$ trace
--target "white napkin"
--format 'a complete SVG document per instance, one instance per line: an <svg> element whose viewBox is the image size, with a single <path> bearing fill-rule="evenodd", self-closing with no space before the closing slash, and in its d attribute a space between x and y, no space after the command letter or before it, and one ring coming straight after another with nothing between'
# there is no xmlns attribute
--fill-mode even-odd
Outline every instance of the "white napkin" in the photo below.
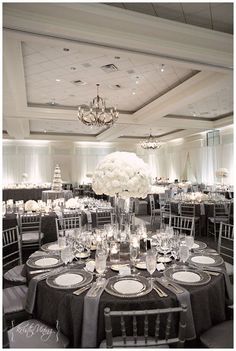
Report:
<svg viewBox="0 0 236 351"><path fill-rule="evenodd" d="M86 263L86 270L90 272L93 272L95 268L95 262L94 261L90 261Z"/></svg>
<svg viewBox="0 0 236 351"><path fill-rule="evenodd" d="M160 271L165 270L165 267L163 263L158 263L156 266L157 271Z"/></svg>

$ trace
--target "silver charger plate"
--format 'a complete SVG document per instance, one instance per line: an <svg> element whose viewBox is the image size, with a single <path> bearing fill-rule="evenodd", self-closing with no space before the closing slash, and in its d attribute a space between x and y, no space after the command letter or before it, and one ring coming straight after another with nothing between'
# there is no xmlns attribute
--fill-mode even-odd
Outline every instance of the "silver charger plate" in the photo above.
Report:
<svg viewBox="0 0 236 351"><path fill-rule="evenodd" d="M199 241L195 241L194 239L194 246L192 248L193 250L197 249L195 250L201 250L206 248L207 246L207 244L203 242Z"/></svg>
<svg viewBox="0 0 236 351"><path fill-rule="evenodd" d="M115 276L108 279L108 282L105 289L106 292L114 296L124 298L133 298L146 295L147 294L152 290L151 286L147 278L140 276L134 276L131 275L127 276Z"/></svg>
<svg viewBox="0 0 236 351"><path fill-rule="evenodd" d="M47 285L53 288L60 289L76 289L85 286L91 282L92 282L93 278L93 274L87 271L78 269L73 269L68 268L70 269L65 270L62 272L57 273L48 277L46 280ZM70 285L70 281L71 279L71 283Z"/></svg>
<svg viewBox="0 0 236 351"><path fill-rule="evenodd" d="M188 285L195 286L207 284L211 279L210 275L207 273L196 268L192 268L184 265L184 266L171 267L165 270L164 272L164 276L170 280L171 280L176 283L182 285Z"/></svg>
<svg viewBox="0 0 236 351"><path fill-rule="evenodd" d="M212 254L202 251L204 252L191 254L187 261L188 262L191 264L195 264L200 266L198 267L205 266L214 267L223 264L223 258L219 255Z"/></svg>
<svg viewBox="0 0 236 351"><path fill-rule="evenodd" d="M59 251L64 250L62 249L66 248L66 246L60 247L59 246L57 241L53 242L47 243L41 246L41 250L48 252Z"/></svg>
<svg viewBox="0 0 236 351"><path fill-rule="evenodd" d="M60 257L60 256L53 254L51 255L37 256L31 257L27 260L26 265L31 268L44 269L51 268L55 268L63 265L64 264ZM51 261L51 263L46 264L47 261Z"/></svg>

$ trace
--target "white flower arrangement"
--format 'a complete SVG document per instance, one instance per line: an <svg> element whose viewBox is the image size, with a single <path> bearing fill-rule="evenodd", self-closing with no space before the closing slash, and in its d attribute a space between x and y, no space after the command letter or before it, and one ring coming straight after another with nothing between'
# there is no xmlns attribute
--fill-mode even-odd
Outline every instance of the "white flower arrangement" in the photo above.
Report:
<svg viewBox="0 0 236 351"><path fill-rule="evenodd" d="M30 212L34 211L38 211L39 210L39 206L37 202L33 200L28 200L25 204L25 211Z"/></svg>
<svg viewBox="0 0 236 351"><path fill-rule="evenodd" d="M219 177L227 177L229 173L228 169L224 168L219 168L216 172L216 176Z"/></svg>
<svg viewBox="0 0 236 351"><path fill-rule="evenodd" d="M150 177L147 164L134 153L124 152L113 152L102 159L97 166L93 175L92 187L96 194L105 194L110 196L114 196L118 194L121 198L125 199L132 197L145 198L149 192L150 182Z"/></svg>
<svg viewBox="0 0 236 351"><path fill-rule="evenodd" d="M79 207L77 200L75 198L71 198L67 200L65 204L66 208L70 209L71 208L78 208L78 205Z"/></svg>

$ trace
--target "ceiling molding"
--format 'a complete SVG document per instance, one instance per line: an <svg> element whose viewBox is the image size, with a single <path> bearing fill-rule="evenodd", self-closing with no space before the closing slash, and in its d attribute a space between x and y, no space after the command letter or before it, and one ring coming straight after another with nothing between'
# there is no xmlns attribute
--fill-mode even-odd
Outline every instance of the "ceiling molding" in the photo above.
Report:
<svg viewBox="0 0 236 351"><path fill-rule="evenodd" d="M136 13L135 16L127 11L121 15L119 9L100 4L69 4L31 3L11 4L9 3L4 5L3 14L3 27L7 29L14 29L28 32L36 34L41 34L53 37L73 40L110 47L158 55L169 60L189 62L199 64L206 67L206 65L213 66L216 71L219 68L228 70L233 68L233 36L229 34L218 32L163 19Z"/></svg>

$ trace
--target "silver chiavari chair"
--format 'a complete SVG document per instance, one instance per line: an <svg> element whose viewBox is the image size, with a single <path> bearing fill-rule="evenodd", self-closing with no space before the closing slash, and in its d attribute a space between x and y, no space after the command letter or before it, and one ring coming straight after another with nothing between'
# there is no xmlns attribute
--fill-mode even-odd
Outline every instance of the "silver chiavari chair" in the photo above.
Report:
<svg viewBox="0 0 236 351"><path fill-rule="evenodd" d="M174 230L178 232L180 234L194 236L194 219L190 217L176 216L172 215L170 218L169 222L169 226L172 226Z"/></svg>
<svg viewBox="0 0 236 351"><path fill-rule="evenodd" d="M18 228L17 226L15 227L3 230L2 237L2 250L3 254L2 255L3 263L4 279L11 282L24 283L26 282L26 278L21 274L23 269L24 265L22 265L22 254L21 245Z"/></svg>
<svg viewBox="0 0 236 351"><path fill-rule="evenodd" d="M111 211L107 211L101 210L103 211L96 210L96 225L97 227L101 227L105 225L103 224L110 224L111 222Z"/></svg>
<svg viewBox="0 0 236 351"><path fill-rule="evenodd" d="M234 269L233 270L233 265L234 249L233 251L234 245L234 226L230 224L228 224L221 222L220 225L219 235L217 249L218 253L223 257L225 262L226 270L229 276L233 275Z"/></svg>
<svg viewBox="0 0 236 351"><path fill-rule="evenodd" d="M127 348L140 347L160 347L170 345L183 348L185 341L186 317L187 307L183 305L180 307L146 310L118 311L112 311L107 306L104 310L105 324L106 339L100 344L100 348L110 348L123 347ZM120 336L113 337L113 324L116 320L117 329L120 325Z"/></svg>
<svg viewBox="0 0 236 351"><path fill-rule="evenodd" d="M214 236L215 241L217 240L217 236L219 233L220 227L220 223L222 222L228 224L230 221L230 203L224 202L220 202L222 203L217 203L213 205L213 217L208 217L207 226L207 235L209 235L209 234Z"/></svg>
<svg viewBox="0 0 236 351"><path fill-rule="evenodd" d="M58 237L62 236L66 237L71 236L72 230L74 233L74 229L78 229L81 228L82 224L81 219L81 215L76 215L78 216L72 215L74 216L69 216L58 218L55 219L56 223L57 238L60 238Z"/></svg>
<svg viewBox="0 0 236 351"><path fill-rule="evenodd" d="M44 235L41 231L41 214L33 214L25 213L27 214L18 215L18 223L19 229L22 248L35 248L41 247L41 242L44 236Z"/></svg>

